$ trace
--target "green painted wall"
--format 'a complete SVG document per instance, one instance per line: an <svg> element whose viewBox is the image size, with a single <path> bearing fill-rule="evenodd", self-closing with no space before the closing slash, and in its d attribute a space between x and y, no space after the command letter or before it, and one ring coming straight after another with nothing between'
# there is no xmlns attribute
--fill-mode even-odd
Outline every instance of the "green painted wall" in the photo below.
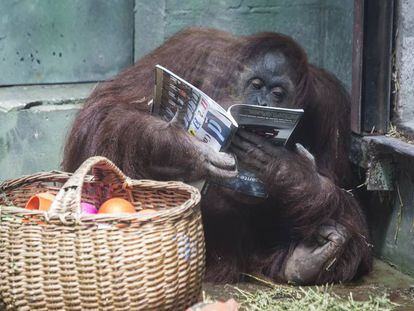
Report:
<svg viewBox="0 0 414 311"><path fill-rule="evenodd" d="M28 174L37 171L45 171L58 168L61 160L62 150L62 144L69 124L79 108L79 105L69 104L64 105L44 105L22 110L5 113L0 112L0 122L1 126L0 141L0 168L2 177L6 178L10 178Z"/></svg>
<svg viewBox="0 0 414 311"><path fill-rule="evenodd" d="M403 159L395 155L392 163L395 171L395 175L393 181L394 191L378 191L370 193L370 203L367 204L368 210L368 218L375 252L380 257L393 264L400 270L414 276L414 176L414 168L412 164L412 158Z"/></svg>
<svg viewBox="0 0 414 311"><path fill-rule="evenodd" d="M351 161L361 168L361 179L367 178L365 184L358 192L364 206L371 235L371 241L373 249L376 255L395 266L401 271L414 276L414 169L412 164L414 156L414 148L412 144L406 143L399 139L383 136L368 136L362 137L354 135L352 141Z"/></svg>
<svg viewBox="0 0 414 311"><path fill-rule="evenodd" d="M135 57L138 59L159 45L167 38L189 25L196 25L223 29L238 34L244 35L264 31L275 31L290 35L297 40L305 47L312 62L334 72L350 89L351 81L352 47L353 0L213 0L155 0L151 1L136 1L135 10Z"/></svg>
<svg viewBox="0 0 414 311"><path fill-rule="evenodd" d="M350 87L351 65L353 0L194 0L135 0L1 0L0 6L0 85L79 82L104 80L130 64L156 47L169 37L186 26L196 25L220 28L238 34L249 34L261 31L278 31L292 36L300 42L308 52L311 61L334 72L346 85Z"/></svg>
<svg viewBox="0 0 414 311"><path fill-rule="evenodd" d="M22 86L0 88L0 180L17 177L39 171L58 169L61 161L64 138L76 113L85 99L89 94L95 84L68 84L66 85Z"/></svg>
<svg viewBox="0 0 414 311"><path fill-rule="evenodd" d="M50 83L59 83L103 80L113 75L133 62L133 38L134 26L133 0L1 0L0 8L0 85Z"/></svg>
<svg viewBox="0 0 414 311"><path fill-rule="evenodd" d="M374 241L376 250L379 255L395 265L402 271L414 276L414 191L413 193L414 185L412 165L409 162L401 163L397 178L396 185L399 189L394 192L391 201L384 201L380 204L376 205L377 210L375 211L376 217L370 218L373 228Z"/></svg>

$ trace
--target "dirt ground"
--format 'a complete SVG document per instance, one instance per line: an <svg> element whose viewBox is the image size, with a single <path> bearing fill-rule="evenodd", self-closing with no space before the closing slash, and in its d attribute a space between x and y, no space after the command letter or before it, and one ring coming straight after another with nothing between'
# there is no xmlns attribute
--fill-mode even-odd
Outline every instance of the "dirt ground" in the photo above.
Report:
<svg viewBox="0 0 414 311"><path fill-rule="evenodd" d="M347 297L351 291L355 300L366 300L371 296L387 294L391 301L400 304L395 310L402 311L414 311L414 278L405 275L384 262L379 260L375 260L372 273L355 282L344 285L340 284L333 286L332 290L340 296ZM254 291L267 288L262 285L252 282L246 282L231 285L217 285L206 283L203 286L203 294L207 297L216 300L225 300L231 298L236 298L236 291L233 286L237 287L244 290L254 292Z"/></svg>

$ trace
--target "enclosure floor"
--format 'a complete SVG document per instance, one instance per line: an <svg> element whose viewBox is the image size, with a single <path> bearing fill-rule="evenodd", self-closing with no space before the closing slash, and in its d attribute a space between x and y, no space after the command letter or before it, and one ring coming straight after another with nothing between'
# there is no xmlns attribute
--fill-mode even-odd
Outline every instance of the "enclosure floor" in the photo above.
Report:
<svg viewBox="0 0 414 311"><path fill-rule="evenodd" d="M380 295L387 293L391 301L401 305L394 310L403 311L414 311L414 279L400 272L381 260L375 260L372 273L355 282L344 285L335 285L331 288L335 293L341 296L348 296L351 291L355 300L367 300L369 296ZM264 286L249 282L230 285L216 285L209 283L203 283L203 293L206 297L219 300L223 300L231 298L236 298L234 287L254 292L254 291L267 288Z"/></svg>

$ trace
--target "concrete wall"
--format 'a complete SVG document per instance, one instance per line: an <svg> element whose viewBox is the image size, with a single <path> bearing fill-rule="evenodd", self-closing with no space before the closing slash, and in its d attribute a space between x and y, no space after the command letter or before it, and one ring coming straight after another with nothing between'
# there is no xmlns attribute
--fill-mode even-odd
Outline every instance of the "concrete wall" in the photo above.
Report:
<svg viewBox="0 0 414 311"><path fill-rule="evenodd" d="M196 25L219 28L243 35L250 34L261 31L278 31L292 36L300 42L308 52L311 61L334 72L346 85L350 87L353 7L353 0L194 0L154 0L150 1L138 0L19 0L5 0L0 3L0 85L78 82L104 80L130 64L161 44L164 40L183 28L192 25Z"/></svg>
<svg viewBox="0 0 414 311"><path fill-rule="evenodd" d="M395 107L396 113L394 117L395 122L412 135L414 134L414 87L413 89L414 81L414 2L410 0L401 0L397 2L397 13L395 47L395 75L393 76L395 93Z"/></svg>
<svg viewBox="0 0 414 311"><path fill-rule="evenodd" d="M290 35L304 46L312 62L333 72L350 88L351 83L353 0L212 0L207 1L199 0L154 0L152 1L136 1L135 32L135 57L138 59L159 45L167 38L189 25L196 25L223 29L236 34L246 35L262 31L275 31Z"/></svg>
<svg viewBox="0 0 414 311"><path fill-rule="evenodd" d="M111 0L21 0L1 0L0 8L0 85L77 82L103 80L113 75L133 62L133 31L134 15L133 11L134 1L130 0L115 1Z"/></svg>
<svg viewBox="0 0 414 311"><path fill-rule="evenodd" d="M0 180L17 177L35 172L58 169L61 161L64 138L76 113L95 84L91 84L44 86L32 86L0 88Z"/></svg>
<svg viewBox="0 0 414 311"><path fill-rule="evenodd" d="M353 144L354 152L352 153L354 162L368 171L366 184L368 189L377 189L373 191L365 191L364 196L366 200L364 205L367 210L367 217L371 233L373 248L377 256L392 264L402 271L414 276L414 174L414 168L412 164L414 157L414 146L397 139L383 136L368 136L361 138L354 138Z"/></svg>
<svg viewBox="0 0 414 311"><path fill-rule="evenodd" d="M368 216L371 229L374 247L376 254L380 257L391 263L401 271L414 276L414 191L414 171L411 160L405 160L395 163L395 170L394 191L390 192L377 192L372 195L372 199Z"/></svg>

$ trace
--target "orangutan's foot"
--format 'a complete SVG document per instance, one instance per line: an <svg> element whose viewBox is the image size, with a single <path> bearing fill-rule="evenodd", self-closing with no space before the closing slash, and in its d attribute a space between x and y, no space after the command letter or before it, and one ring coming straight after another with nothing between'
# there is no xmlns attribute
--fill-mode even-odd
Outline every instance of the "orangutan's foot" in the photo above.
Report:
<svg viewBox="0 0 414 311"><path fill-rule="evenodd" d="M287 260L284 273L285 277L287 281L298 285L311 284L315 282L318 276L324 269L328 269L333 265L336 260L336 256L340 253L343 247L349 239L349 235L347 229L340 224L334 221L330 221L329 223L321 225L317 231L316 236L310 238L302 241L296 246L293 252Z"/></svg>

